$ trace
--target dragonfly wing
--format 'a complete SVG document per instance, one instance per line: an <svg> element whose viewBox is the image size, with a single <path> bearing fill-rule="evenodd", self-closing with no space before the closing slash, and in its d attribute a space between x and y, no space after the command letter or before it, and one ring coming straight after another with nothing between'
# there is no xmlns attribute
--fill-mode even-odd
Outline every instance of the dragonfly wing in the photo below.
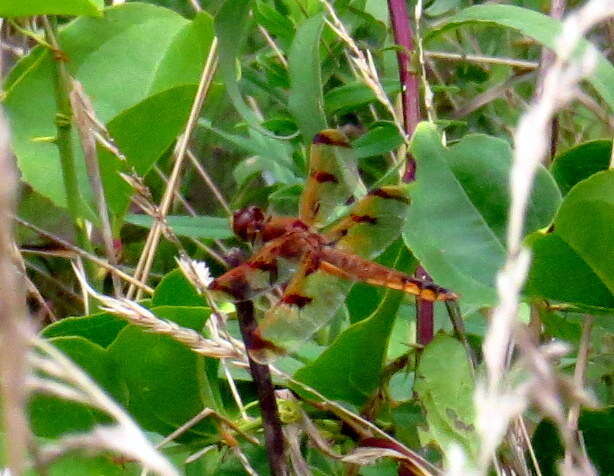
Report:
<svg viewBox="0 0 614 476"><path fill-rule="evenodd" d="M326 233L328 239L338 249L345 252L356 254L364 258L371 259L377 256L389 246L399 235L407 213L409 202L405 186L384 186L371 191L351 208L349 214L331 227Z"/></svg>
<svg viewBox="0 0 614 476"><path fill-rule="evenodd" d="M291 260L280 257L280 249L284 247L288 238L284 235L267 243L252 257L244 263L228 271L213 281L209 286L210 290L223 295L227 299L238 301L250 299L289 279L296 267L296 263Z"/></svg>
<svg viewBox="0 0 614 476"><path fill-rule="evenodd" d="M297 271L288 284L280 301L267 311L258 326L261 339L257 339L258 345L249 351L254 359L262 363L270 362L281 354L293 351L331 321L337 311L344 301L347 293L352 285L351 281L344 280L319 268L319 257L312 253L306 253L301 262Z"/></svg>
<svg viewBox="0 0 614 476"><path fill-rule="evenodd" d="M365 187L358 173L355 156L347 138L340 130L328 129L319 133L314 137L310 152L309 174L300 201L300 219L307 223L319 227L326 225L342 204L351 203L366 193Z"/></svg>

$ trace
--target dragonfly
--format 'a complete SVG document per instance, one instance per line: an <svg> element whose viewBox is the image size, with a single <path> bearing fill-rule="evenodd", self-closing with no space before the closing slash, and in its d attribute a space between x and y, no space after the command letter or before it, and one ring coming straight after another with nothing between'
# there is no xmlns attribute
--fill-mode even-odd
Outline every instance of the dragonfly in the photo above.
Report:
<svg viewBox="0 0 614 476"><path fill-rule="evenodd" d="M354 282L358 281L411 294L428 301L456 300L456 293L437 285L372 261L399 236L409 204L405 186L393 185L380 186L367 192L358 172L349 141L339 129L326 129L317 134L311 144L308 175L299 202L299 216L275 216L266 214L257 206L249 206L233 213L232 229L239 238L256 246L258 250L243 263L213 280L208 289L236 302L250 300L281 285L284 293L264 314L252 339L248 351L257 362L266 363L295 350L319 330L331 322Z"/></svg>

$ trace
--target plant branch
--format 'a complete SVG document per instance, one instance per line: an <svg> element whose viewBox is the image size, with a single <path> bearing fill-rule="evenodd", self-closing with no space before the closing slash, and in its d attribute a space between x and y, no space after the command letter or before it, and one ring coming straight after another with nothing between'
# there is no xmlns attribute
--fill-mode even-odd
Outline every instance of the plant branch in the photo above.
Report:
<svg viewBox="0 0 614 476"><path fill-rule="evenodd" d="M81 217L81 194L79 188L72 145L72 109L70 99L70 77L65 63L66 59L59 46L55 25L46 17L42 17L48 43L52 46L51 52L54 57L56 66L53 73L53 77L55 88L55 97L57 110L56 117L57 136L56 143L60 158L68 210L72 218L78 245L83 249L91 252L91 244L84 229ZM89 278L93 278L96 274L90 265L87 270Z"/></svg>
<svg viewBox="0 0 614 476"><path fill-rule="evenodd" d="M262 417L265 441L272 476L283 476L287 474L284 458L284 440L269 366L257 363L250 357L248 351L248 358L251 374L257 391ZM235 304L241 332L246 348L250 349L254 333L257 329L257 324L254 315L254 307L252 301L242 301Z"/></svg>

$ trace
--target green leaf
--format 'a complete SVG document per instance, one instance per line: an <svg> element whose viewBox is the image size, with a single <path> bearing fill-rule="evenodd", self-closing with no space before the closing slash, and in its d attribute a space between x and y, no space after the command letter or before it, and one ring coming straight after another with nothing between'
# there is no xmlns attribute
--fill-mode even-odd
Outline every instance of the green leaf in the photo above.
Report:
<svg viewBox="0 0 614 476"><path fill-rule="evenodd" d="M72 75L80 81L93 103L98 119L109 124L111 133L119 135L118 142L128 159L128 165L144 170L165 151L184 124L212 37L211 19L204 14L198 16L191 22L167 9L139 3L128 3L105 10L104 18L79 18L62 29L59 36L60 46L69 59L67 65ZM12 144L24 180L59 206L66 207L66 201L61 168L56 145L36 139L54 137L56 133L53 76L56 62L45 49L39 47L16 64L5 83L7 97L5 103L13 131ZM74 144L79 185L86 199L89 183L79 144L75 135ZM111 183L109 178L119 166L116 161L109 162L101 157L107 186L116 185L121 179ZM107 188L108 198L115 210L122 209L121 202L126 200L126 185L117 196ZM162 92L175 88L174 102ZM148 156L139 155L139 148L147 148ZM157 94L155 98L141 106L136 105ZM129 134L122 136L124 126L129 127ZM125 118L120 115L136 106ZM128 125L127 120L138 121ZM181 55L176 54L181 47Z"/></svg>
<svg viewBox="0 0 614 476"><path fill-rule="evenodd" d="M121 113L108 123L108 130L127 160L123 161L113 155L106 149L99 147L99 159L101 174L109 208L117 215L123 216L134 191L118 173L130 173L133 168L141 176L146 175L164 152L171 146L182 129L188 117L196 89L193 84L170 89L151 96L135 106Z"/></svg>
<svg viewBox="0 0 614 476"><path fill-rule="evenodd" d="M244 100L239 87L237 69L241 65L237 61L250 26L249 21L253 0L225 0L215 19L215 29L219 42L218 46L219 50L218 59L219 57L218 70L224 84L229 98L237 111L248 125L261 133L270 134L260 125L261 121Z"/></svg>
<svg viewBox="0 0 614 476"><path fill-rule="evenodd" d="M177 235L199 239L207 239L211 240L218 239L227 239L234 236L228 219L224 218L204 216L172 216L167 216L167 223ZM133 215L126 216L126 222L139 226L147 228L151 228L153 224L153 218L148 215Z"/></svg>
<svg viewBox="0 0 614 476"><path fill-rule="evenodd" d="M429 16L433 17L441 15L461 6L460 0L435 0L425 9L425 13Z"/></svg>
<svg viewBox="0 0 614 476"><path fill-rule="evenodd" d="M579 420L579 429L582 433L583 445L593 465L595 465L597 474L606 475L614 474L614 463L611 457L611 435L614 430L614 409L612 407L599 411L582 411ZM564 450L561 444L559 432L554 424L548 420L542 420L533 435L532 442L536 454L540 455L540 465L543 476L555 476L560 474L559 463L564 459Z"/></svg>
<svg viewBox="0 0 614 476"><path fill-rule="evenodd" d="M511 5L486 4L473 6L465 9L458 14L446 19L445 23L439 25L426 36L425 42L440 34L468 23L477 23L494 24L516 30L534 39L543 45L551 49L555 49L557 39L561 32L561 23L546 15L529 9ZM597 64L593 72L587 80L603 98L610 108L614 111L614 67L601 52L595 49L597 57ZM586 49L590 43L584 39L579 42L580 49Z"/></svg>
<svg viewBox="0 0 614 476"><path fill-rule="evenodd" d="M332 89L325 94L324 99L326 112L330 115L337 113L341 113L378 101L371 89L363 83L356 81ZM400 87L398 79L384 79L381 84L388 95L394 95L399 93Z"/></svg>
<svg viewBox="0 0 614 476"><path fill-rule="evenodd" d="M575 186L562 204L555 222L555 230L584 260L600 278L610 291L614 293L614 234L611 227L614 222L614 169L598 173Z"/></svg>
<svg viewBox="0 0 614 476"><path fill-rule="evenodd" d="M532 251L532 263L525 287L525 293L530 296L544 298L583 306L599 308L607 308L614 309L614 299L611 293L585 261L556 233L549 234L536 234L536 237L529 237L529 241Z"/></svg>
<svg viewBox="0 0 614 476"><path fill-rule="evenodd" d="M109 313L100 313L92 315L77 317L68 317L55 322L44 328L41 334L47 338L72 336L75 337L82 337L102 347L107 347L115 338L121 329L127 325L125 321Z"/></svg>
<svg viewBox="0 0 614 476"><path fill-rule="evenodd" d="M610 163L612 151L612 140L594 140L577 145L559 155L555 158L551 168L552 173L558 184L563 194L568 193L571 188L576 184L581 181L600 171L608 169Z"/></svg>
<svg viewBox="0 0 614 476"><path fill-rule="evenodd" d="M595 174L573 187L563 201L554 223L554 232L535 241L532 245L534 252L534 262L527 284L528 291L533 295L540 295L566 302L614 309L614 235L611 230L614 219L614 169Z"/></svg>
<svg viewBox="0 0 614 476"><path fill-rule="evenodd" d="M403 142L398 130L393 124L382 124L371 129L352 143L356 157L359 159L380 155L396 150Z"/></svg>
<svg viewBox="0 0 614 476"><path fill-rule="evenodd" d="M220 410L219 404L213 396L214 391L208 378L207 366L211 364L184 345L166 336L152 333L134 326L126 326L107 350L119 366L121 376L125 379L130 393L129 410L145 429L164 432L175 429L207 407ZM157 316L173 321L181 326L201 331L210 310L204 308L196 308L164 306L151 309ZM210 434L215 430L211 422L203 422L190 430L199 434Z"/></svg>
<svg viewBox="0 0 614 476"><path fill-rule="evenodd" d="M29 413L33 430L38 436L55 437L67 432L85 431L93 426L100 418L100 414L86 405L67 401L45 395L35 394L29 402ZM125 382L121 379L114 361L105 349L81 337L60 337L49 340L53 345L63 352L92 378L119 403L127 401L127 388Z"/></svg>
<svg viewBox="0 0 614 476"><path fill-rule="evenodd" d="M175 269L165 275L156 288L152 297L152 306L205 306L206 303L203 297L199 295L197 291L191 283L183 274L180 269Z"/></svg>
<svg viewBox="0 0 614 476"><path fill-rule="evenodd" d="M292 151L288 143L274 138L253 129L248 130L249 137L230 134L220 129L213 127L209 121L201 119L199 124L235 145L244 151L255 156L244 160L237 166L233 174L237 183L242 184L248 177L257 172L268 172L278 183L293 184L300 182L294 172L296 168L291 160Z"/></svg>
<svg viewBox="0 0 614 476"><path fill-rule="evenodd" d="M69 15L90 16L101 17L103 4L99 1L93 0L29 0L25 1L21 0L0 0L0 17L16 17L42 15Z"/></svg>
<svg viewBox="0 0 614 476"><path fill-rule="evenodd" d="M414 388L426 413L429 434L445 452L451 443L462 444L469 453L475 455L477 450L478 440L474 425L474 410L473 399L474 383L471 369L465 349L460 342L444 334L438 334L422 353L416 373Z"/></svg>
<svg viewBox="0 0 614 476"><path fill-rule="evenodd" d="M428 123L420 123L414 135L411 150L417 161L417 180L410 191L411 203L403 232L405 242L436 282L459 293L465 304L490 305L496 303L495 276L504 261L505 251L505 222L509 205L508 178L512 154L509 145L503 140L483 135L469 135L450 148L445 148L435 126ZM560 194L553 180L545 169L540 168L527 214L527 233L549 225L560 200Z"/></svg>
<svg viewBox="0 0 614 476"><path fill-rule="evenodd" d="M326 117L324 113L320 57L320 38L324 22L324 14L318 14L304 21L298 28L290 49L288 61L290 84L290 92L288 102L288 108L294 117L302 134L304 143L310 143L316 134L327 127Z"/></svg>
<svg viewBox="0 0 614 476"><path fill-rule="evenodd" d="M350 326L312 363L297 371L293 377L314 388L328 398L335 400L342 400L360 406L366 402L380 383L381 371L385 360L388 342L397 311L403 296L399 291L388 290L380 304L371 316ZM401 269L405 269L409 263L408 254L401 251L396 265Z"/></svg>

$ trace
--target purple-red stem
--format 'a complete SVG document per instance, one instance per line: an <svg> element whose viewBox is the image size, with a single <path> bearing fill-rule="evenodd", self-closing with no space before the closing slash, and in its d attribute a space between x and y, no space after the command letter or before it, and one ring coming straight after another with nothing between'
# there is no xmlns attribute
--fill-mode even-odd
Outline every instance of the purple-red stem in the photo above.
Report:
<svg viewBox="0 0 614 476"><path fill-rule="evenodd" d="M418 77L409 70L410 60L410 55L414 48L413 31L409 21L406 0L388 0L390 19L395 42L398 47L397 56L400 83L404 124L406 135L411 136L420 120L419 83ZM404 181L409 182L415 180L416 163L412 155L408 153Z"/></svg>
<svg viewBox="0 0 614 476"><path fill-rule="evenodd" d="M431 342L434 336L434 302L417 298L416 301L416 338L417 344L424 346ZM432 280L430 276L421 265L417 269L415 274L417 278L430 281Z"/></svg>
<svg viewBox="0 0 614 476"><path fill-rule="evenodd" d="M247 354L252 378L256 388L260 406L266 448L272 476L286 476L287 472L284 457L284 439L276 401L269 367L256 362ZM236 302L237 315L241 332L246 347L248 350L257 327L257 323L254 316L254 307L251 301Z"/></svg>
<svg viewBox="0 0 614 476"><path fill-rule="evenodd" d="M414 34L410 24L406 0L388 0L388 4L392 29L395 42L399 47L397 54L403 113L405 131L408 136L412 135L420 119L420 103L419 80L409 69L411 53L414 49ZM417 332L417 344L426 345L434 338L434 306L432 302L423 300L418 298L416 310ZM403 181L407 183L413 182L416 177L416 162L414 157L408 152ZM421 279L431 279L427 272L420 266L415 275Z"/></svg>

